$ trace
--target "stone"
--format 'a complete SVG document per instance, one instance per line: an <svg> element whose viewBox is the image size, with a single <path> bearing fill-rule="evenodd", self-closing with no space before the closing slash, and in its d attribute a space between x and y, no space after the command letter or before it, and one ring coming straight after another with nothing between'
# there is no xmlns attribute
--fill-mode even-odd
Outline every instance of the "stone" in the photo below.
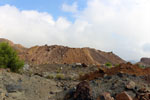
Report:
<svg viewBox="0 0 150 100"><path fill-rule="evenodd" d="M123 72L120 72L116 74L120 77L123 77Z"/></svg>
<svg viewBox="0 0 150 100"><path fill-rule="evenodd" d="M106 92L104 93L103 94L103 95L105 99L106 100L114 100L113 96L112 98L110 94L111 93Z"/></svg>
<svg viewBox="0 0 150 100"><path fill-rule="evenodd" d="M28 71L30 66L28 65L30 64L25 64L23 67L24 72L25 71Z"/></svg>
<svg viewBox="0 0 150 100"><path fill-rule="evenodd" d="M22 91L23 90L21 85L17 85L9 84L10 85L6 85L6 89L8 93L17 92L18 91Z"/></svg>
<svg viewBox="0 0 150 100"><path fill-rule="evenodd" d="M126 86L127 89L135 89L136 84L134 83L136 82L130 81Z"/></svg>
<svg viewBox="0 0 150 100"><path fill-rule="evenodd" d="M150 92L145 88L143 88L139 90L136 96L136 99L139 100L150 100Z"/></svg>
<svg viewBox="0 0 150 100"><path fill-rule="evenodd" d="M84 63L82 63L82 67L87 67L89 66Z"/></svg>
<svg viewBox="0 0 150 100"><path fill-rule="evenodd" d="M77 88L74 94L73 99L74 100L94 100L92 98L90 85L89 84L87 81L82 81L84 82L80 82L77 86Z"/></svg>
<svg viewBox="0 0 150 100"><path fill-rule="evenodd" d="M5 94L6 93L2 92L0 94L0 100L3 100L5 98Z"/></svg>
<svg viewBox="0 0 150 100"><path fill-rule="evenodd" d="M129 95L125 92L123 92L116 95L116 100L133 100L130 95Z"/></svg>
<svg viewBox="0 0 150 100"><path fill-rule="evenodd" d="M96 100L114 100L113 96L112 98L110 94L111 93L105 92L99 97L100 98Z"/></svg>
<svg viewBox="0 0 150 100"><path fill-rule="evenodd" d="M50 94L54 94L54 92L50 91Z"/></svg>

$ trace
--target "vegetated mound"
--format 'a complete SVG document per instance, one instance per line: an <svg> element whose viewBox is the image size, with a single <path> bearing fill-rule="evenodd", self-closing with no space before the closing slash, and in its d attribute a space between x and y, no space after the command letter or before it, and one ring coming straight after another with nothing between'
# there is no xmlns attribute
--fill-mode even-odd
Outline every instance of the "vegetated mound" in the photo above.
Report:
<svg viewBox="0 0 150 100"><path fill-rule="evenodd" d="M80 63L89 64L87 65L94 64L104 64L108 62L113 63L111 64L116 64L125 62L125 61L116 55L111 52L105 52L98 50L90 48L73 48L62 46L55 45L51 46L50 46L44 45L46 46L36 46L29 48L23 58L24 59L28 62L35 65L46 64L65 64Z"/></svg>
<svg viewBox="0 0 150 100"><path fill-rule="evenodd" d="M132 75L141 76L145 76L150 75L150 68L140 68L139 65L133 65L130 63L123 63L121 64L120 64L116 67L110 68L106 68L100 67L98 71L92 72L84 75L80 77L80 80L91 80L101 77L105 77L103 76L107 75L109 76L114 75L118 73L124 73Z"/></svg>

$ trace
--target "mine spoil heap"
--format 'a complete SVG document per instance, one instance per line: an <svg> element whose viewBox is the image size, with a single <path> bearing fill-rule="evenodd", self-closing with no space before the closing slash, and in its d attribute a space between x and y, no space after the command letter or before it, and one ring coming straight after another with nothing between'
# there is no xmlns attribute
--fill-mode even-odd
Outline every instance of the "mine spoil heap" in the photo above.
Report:
<svg viewBox="0 0 150 100"><path fill-rule="evenodd" d="M20 57L23 60L31 65L35 65L50 64L64 64L81 63L87 64L89 65L96 64L96 65L108 63L108 62L114 65L117 64L121 63L125 63L125 61L118 56L116 55L112 52L106 52L98 50L91 48L86 47L84 48L73 48L65 46L55 45L50 46L46 45L42 46L34 46L30 48L26 48L19 44L16 44L9 40L2 38L0 38L0 42L6 42L10 44L15 50L17 50Z"/></svg>

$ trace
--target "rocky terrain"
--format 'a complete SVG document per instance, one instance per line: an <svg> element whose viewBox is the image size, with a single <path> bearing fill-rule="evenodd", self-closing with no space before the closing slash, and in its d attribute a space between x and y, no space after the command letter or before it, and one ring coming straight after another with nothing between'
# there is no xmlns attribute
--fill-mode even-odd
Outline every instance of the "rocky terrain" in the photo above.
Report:
<svg viewBox="0 0 150 100"><path fill-rule="evenodd" d="M26 62L24 66L20 71L20 73L13 73L8 69L0 69L0 100L150 100L150 69L147 65L149 65L149 58L142 58L140 63L135 64L127 63L119 57L111 52L105 52L98 50L90 48L73 48L55 45L51 46L37 46L29 48L26 48L18 44L14 44L14 43L6 39L0 39L0 42L8 42L13 48L17 50L20 57ZM147 68L142 66L146 64Z"/></svg>
<svg viewBox="0 0 150 100"><path fill-rule="evenodd" d="M0 72L0 100L51 100L50 98L55 95L56 92L59 92L63 90L61 89L63 88L59 87L59 83L56 82L58 81L51 80L44 78L41 77L37 75L30 76L17 74L9 72L6 71L1 69Z"/></svg>
<svg viewBox="0 0 150 100"><path fill-rule="evenodd" d="M64 94L64 92L62 92L56 96L55 100L150 100L150 84L149 86L150 78L150 68L143 69L137 66L138 65L133 65L129 63L125 64L122 64L116 67L108 69L106 68L100 68L99 70L92 73L87 74L81 78L82 82L79 83L76 87L69 90Z"/></svg>
<svg viewBox="0 0 150 100"><path fill-rule="evenodd" d="M56 65L54 64L52 65L43 65L43 67L39 66L35 68L34 66L33 68L31 67L27 68L26 66L23 68L22 73L13 73L8 69L0 69L0 100L55 100L56 96L61 92L68 90L71 88L75 87L80 81L79 78L80 75L79 74L80 72L83 76L86 72L90 72L95 71L98 69L96 66L91 66L87 67L76 65L62 65L64 64L58 65L60 64Z"/></svg>
<svg viewBox="0 0 150 100"><path fill-rule="evenodd" d="M53 64L51 65L43 65L43 67L38 66L34 71L34 67L24 68L22 72L23 73L17 74L19 73L13 73L8 69L0 69L0 100L150 100L150 68L146 68L146 69L141 68L136 65L133 65L129 63L125 64L121 64L117 66L112 68L108 68L105 66L86 66L60 64L60 65ZM82 72L81 76L78 74ZM57 69L60 68L59 70Z"/></svg>

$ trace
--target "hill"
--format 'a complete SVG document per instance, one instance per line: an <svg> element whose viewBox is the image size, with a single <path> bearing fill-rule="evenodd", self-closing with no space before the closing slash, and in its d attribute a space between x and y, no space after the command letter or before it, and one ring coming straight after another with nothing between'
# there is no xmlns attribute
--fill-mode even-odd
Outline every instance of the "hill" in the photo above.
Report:
<svg viewBox="0 0 150 100"><path fill-rule="evenodd" d="M43 64L68 64L77 63L94 64L104 64L108 62L113 63L111 64L116 64L126 62L119 57L111 52L105 52L98 50L90 48L73 48L62 46L55 45L51 46L44 45L46 46L38 46L32 47L27 50L26 55L21 56L26 60L26 61L36 65Z"/></svg>
<svg viewBox="0 0 150 100"><path fill-rule="evenodd" d="M49 46L46 45L42 46L35 46L30 48L26 48L18 44L14 44L14 43L6 39L0 39L0 42L7 42L14 48L19 52L19 55L21 58L22 59L29 63L34 65L47 64L69 64L76 63L93 64L104 64L108 62L113 64L115 64L113 65L126 62L118 56L111 52L105 52L91 48L73 48L62 46L55 45Z"/></svg>
<svg viewBox="0 0 150 100"><path fill-rule="evenodd" d="M6 42L7 43L11 46L16 50L19 52L17 53L22 53L26 51L28 49L19 44L15 44L11 41L7 39L1 38L0 39L0 44L2 42Z"/></svg>

